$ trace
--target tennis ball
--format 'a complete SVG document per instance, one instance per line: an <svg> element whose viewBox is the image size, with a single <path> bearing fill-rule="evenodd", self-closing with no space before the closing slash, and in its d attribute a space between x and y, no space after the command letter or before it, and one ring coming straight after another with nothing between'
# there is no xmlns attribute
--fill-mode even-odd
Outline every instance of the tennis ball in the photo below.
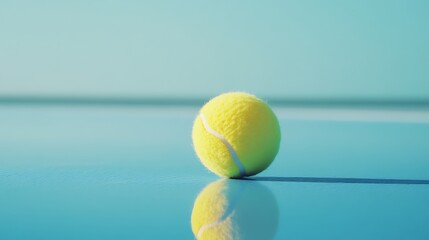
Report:
<svg viewBox="0 0 429 240"><path fill-rule="evenodd" d="M202 107L199 114L195 120L192 133L193 144L197 155L205 167L218 175L233 178L237 178L254 175L264 170L271 164L279 150L281 136L279 123L277 118L269 106L263 101L252 95L241 92L232 92L219 95L212 99Z"/></svg>
<svg viewBox="0 0 429 240"><path fill-rule="evenodd" d="M191 222L192 230L196 238L202 240L238 240L243 239L248 240L273 239L277 231L278 219L278 207L277 202L273 194L264 186L254 181L246 181L238 180L222 179L208 185L198 196L195 201L191 217Z"/></svg>

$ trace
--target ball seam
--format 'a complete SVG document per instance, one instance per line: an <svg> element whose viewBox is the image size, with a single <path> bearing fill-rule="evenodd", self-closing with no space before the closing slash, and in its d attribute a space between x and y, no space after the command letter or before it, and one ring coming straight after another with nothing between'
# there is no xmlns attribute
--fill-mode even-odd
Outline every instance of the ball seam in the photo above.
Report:
<svg viewBox="0 0 429 240"><path fill-rule="evenodd" d="M234 149L230 143L224 138L224 136L217 132L213 129L210 126L207 122L205 116L201 113L199 114L202 121L204 127L206 131L214 136L224 143L230 153L233 160L239 169L239 177L243 177L245 174L245 169Z"/></svg>

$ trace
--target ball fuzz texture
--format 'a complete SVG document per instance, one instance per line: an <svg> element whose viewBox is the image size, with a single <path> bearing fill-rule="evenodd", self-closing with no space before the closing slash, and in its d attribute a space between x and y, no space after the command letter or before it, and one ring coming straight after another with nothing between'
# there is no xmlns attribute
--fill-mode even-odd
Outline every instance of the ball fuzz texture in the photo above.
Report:
<svg viewBox="0 0 429 240"><path fill-rule="evenodd" d="M219 95L212 99L203 106L195 120L192 134L193 144L197 155L205 167L206 167L217 175L232 178L237 178L254 175L264 170L271 164L278 152L281 138L280 128L278 120L271 108L263 101L252 95L240 92L232 92Z"/></svg>

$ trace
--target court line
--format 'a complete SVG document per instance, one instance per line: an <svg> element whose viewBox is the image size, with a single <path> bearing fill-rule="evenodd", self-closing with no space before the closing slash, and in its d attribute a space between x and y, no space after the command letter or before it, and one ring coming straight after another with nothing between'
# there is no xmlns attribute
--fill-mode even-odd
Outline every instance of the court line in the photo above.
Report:
<svg viewBox="0 0 429 240"><path fill-rule="evenodd" d="M246 178L243 178L243 180L257 181L278 182L294 182L327 183L342 183L363 184L402 184L425 185L429 185L429 180L409 179L386 179L364 178L338 178L316 177L250 177Z"/></svg>
<svg viewBox="0 0 429 240"><path fill-rule="evenodd" d="M208 97L188 96L182 96L178 95L172 96L157 96L159 97L149 96L144 97L138 96L108 96L86 95L77 94L73 95L52 95L40 94L38 95L0 94L0 104L27 105L86 105L91 106L110 105L114 106L119 105L144 106L150 105L161 106L200 106L208 101ZM363 98L296 98L274 97L261 97L272 106L300 107L333 108L339 108L343 107L350 108L384 108L429 109L429 99L415 98L416 99L393 98L383 99Z"/></svg>
<svg viewBox="0 0 429 240"><path fill-rule="evenodd" d="M388 99L384 100L376 99L349 99L345 98L331 99L294 99L266 98L267 102L272 106L279 117L283 119L341 121L360 122L384 122L407 123L418 123L429 124L429 99ZM32 107L37 106L44 107L48 106L65 107L133 107L145 109L160 108L173 108L182 110L189 108L193 111L203 105L208 100L204 98L180 97L124 97L80 96L44 96L0 95L0 107L5 106L28 106Z"/></svg>
<svg viewBox="0 0 429 240"><path fill-rule="evenodd" d="M429 111L425 110L403 110L399 109L395 110L391 109L350 109L340 108L336 109L330 108L302 108L274 107L274 110L280 119L303 120L349 121L352 122L382 122L405 123L420 123L425 124L429 123Z"/></svg>

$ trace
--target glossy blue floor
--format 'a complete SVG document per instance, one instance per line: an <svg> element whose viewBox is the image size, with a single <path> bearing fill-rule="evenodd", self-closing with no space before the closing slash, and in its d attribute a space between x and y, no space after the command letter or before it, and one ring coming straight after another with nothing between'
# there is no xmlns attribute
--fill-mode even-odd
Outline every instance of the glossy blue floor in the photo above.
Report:
<svg viewBox="0 0 429 240"><path fill-rule="evenodd" d="M273 239L429 239L429 118L427 112L360 110L274 109L279 117L282 130L282 145L277 158L267 170L249 180L223 180L205 169L196 158L192 147L191 128L199 108L185 107L94 107L72 106L66 108L54 106L5 106L0 106L0 239L195 239L199 229L193 234L191 219L199 205L207 199L214 201L221 195L237 217L233 224L239 237L254 232L250 237Z"/></svg>

